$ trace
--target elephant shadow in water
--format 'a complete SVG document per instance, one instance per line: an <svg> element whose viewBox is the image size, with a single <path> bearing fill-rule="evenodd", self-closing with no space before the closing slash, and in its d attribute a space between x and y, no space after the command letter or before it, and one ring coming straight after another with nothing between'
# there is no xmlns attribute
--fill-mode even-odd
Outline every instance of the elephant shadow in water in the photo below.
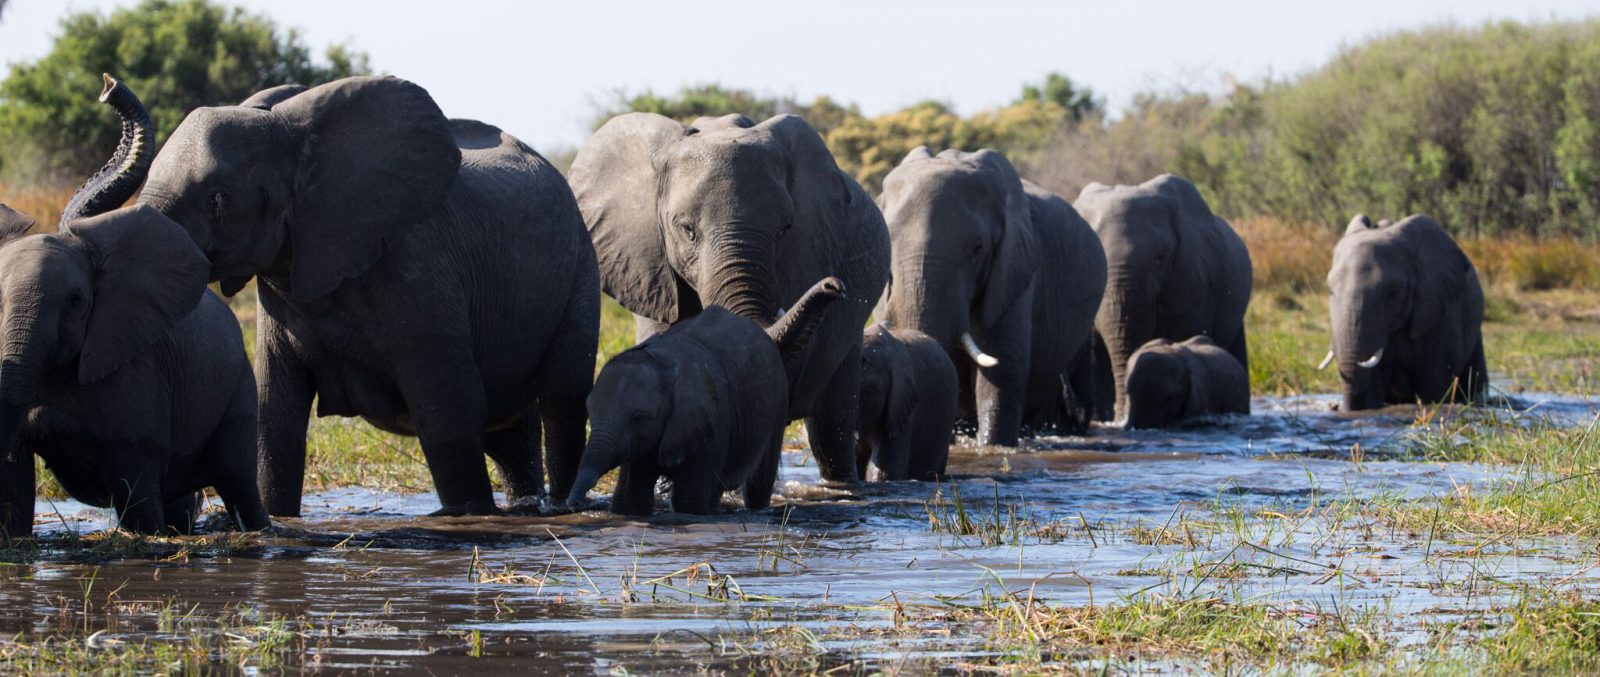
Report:
<svg viewBox="0 0 1600 677"><path fill-rule="evenodd" d="M647 515L654 511L656 480L664 475L672 481L671 507L680 513L711 514L719 509L723 492L742 488L746 507L754 511L768 507L777 476L791 384L798 377L799 359L832 303L843 296L844 286L837 278L827 278L816 285L769 330L715 305L611 359L600 372L588 401L592 432L567 503L573 510L587 507L589 490L609 471L620 468L609 509L618 514Z"/></svg>

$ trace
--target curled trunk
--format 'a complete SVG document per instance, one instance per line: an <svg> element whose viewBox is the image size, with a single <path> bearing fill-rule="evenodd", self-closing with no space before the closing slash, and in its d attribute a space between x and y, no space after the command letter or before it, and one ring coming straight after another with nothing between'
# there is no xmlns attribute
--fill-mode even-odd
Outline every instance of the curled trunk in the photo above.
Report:
<svg viewBox="0 0 1600 677"><path fill-rule="evenodd" d="M62 214L61 225L83 217L96 215L118 208L134 194L147 175L155 154L154 129L147 110L137 96L123 83L105 74L105 88L98 100L113 107L121 119L122 133L118 149L109 161L74 194Z"/></svg>
<svg viewBox="0 0 1600 677"><path fill-rule="evenodd" d="M801 361L797 358L804 354L818 326L826 316L828 308L836 301L844 296L845 289L842 281L835 277L828 277L814 284L799 301L768 330L768 334L776 344L787 373L787 378L791 391L798 381Z"/></svg>

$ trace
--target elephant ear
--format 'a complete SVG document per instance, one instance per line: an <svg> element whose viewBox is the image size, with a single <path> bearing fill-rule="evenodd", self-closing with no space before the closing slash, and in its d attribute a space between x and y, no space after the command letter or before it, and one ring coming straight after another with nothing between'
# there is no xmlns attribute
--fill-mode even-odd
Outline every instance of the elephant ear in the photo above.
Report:
<svg viewBox="0 0 1600 677"><path fill-rule="evenodd" d="M612 118L583 143L567 175L595 247L604 292L631 311L669 325L687 314L681 304L686 294L670 266L656 208L658 185L655 157L687 134L687 128L668 118L651 113L629 113Z"/></svg>
<svg viewBox="0 0 1600 677"><path fill-rule="evenodd" d="M459 172L461 156L444 115L424 89L410 82L392 77L354 77L323 84L277 103L272 110L304 134L292 203L287 219L292 243L291 296L297 303L313 300L333 291L343 280L361 275L383 254L384 239L430 217L442 208Z"/></svg>
<svg viewBox="0 0 1600 677"><path fill-rule="evenodd" d="M26 235L36 222L33 218L6 205L0 203L0 246Z"/></svg>
<svg viewBox="0 0 1600 677"><path fill-rule="evenodd" d="M1415 214L1390 227L1401 231L1396 234L1412 249L1410 257L1416 267L1411 273L1415 286L1409 335L1413 339L1419 339L1449 317L1459 312L1467 286L1468 275L1476 276L1471 262L1447 233L1429 217Z"/></svg>
<svg viewBox="0 0 1600 677"><path fill-rule="evenodd" d="M211 267L186 230L151 207L137 205L70 222L64 226L65 233L82 244L94 271L93 298L79 355L79 379L84 385L101 379L145 352L196 307L205 293Z"/></svg>
<svg viewBox="0 0 1600 677"><path fill-rule="evenodd" d="M720 448L724 446L730 421L720 420L719 412L727 410L726 399L732 395L706 367L693 359L677 361L669 368L673 409L667 419L658 451L657 464L662 467L672 467L684 462L694 452L709 448Z"/></svg>
<svg viewBox="0 0 1600 677"><path fill-rule="evenodd" d="M1026 293L1032 284L1039 264L1033 234L1034 225L1032 220L1033 206L1015 169L1003 155L985 148L969 157L983 169L985 176L990 180L1001 231L999 240L993 244L981 301L979 322L985 327L993 327Z"/></svg>
<svg viewBox="0 0 1600 677"><path fill-rule="evenodd" d="M724 129L738 128L747 129L755 125L754 121L742 114L729 114L717 117L702 116L696 119L690 124L690 129L697 131L714 131Z"/></svg>
<svg viewBox="0 0 1600 677"><path fill-rule="evenodd" d="M1348 225L1345 234L1347 236L1359 232L1376 228L1377 227L1366 214L1357 214Z"/></svg>
<svg viewBox="0 0 1600 677"><path fill-rule="evenodd" d="M796 211L795 224L822 228L817 233L839 232L830 225L841 225L848 220L848 210L853 202L852 180L840 170L831 152L818 132L801 117L794 115L779 115L764 121L757 128L765 128L785 149L788 162L788 188ZM823 274L835 274L835 270Z"/></svg>
<svg viewBox="0 0 1600 677"><path fill-rule="evenodd" d="M278 104L290 98L307 91L307 87L297 84L284 84L257 92L249 97L239 104L240 106L257 108L263 110L270 110Z"/></svg>

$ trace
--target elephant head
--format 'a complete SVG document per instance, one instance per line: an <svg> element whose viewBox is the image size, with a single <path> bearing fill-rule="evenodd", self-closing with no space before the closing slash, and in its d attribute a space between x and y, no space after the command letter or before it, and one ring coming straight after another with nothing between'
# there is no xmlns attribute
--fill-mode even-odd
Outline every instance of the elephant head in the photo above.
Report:
<svg viewBox="0 0 1600 677"><path fill-rule="evenodd" d="M1366 215L1356 215L1336 247L1328 279L1332 347L1324 365L1336 360L1345 386L1344 406L1347 411L1382 407L1390 362L1385 360L1390 348L1402 341L1416 341L1452 317L1457 318L1467 290L1471 263L1445 232L1427 216L1417 215L1389 225L1374 224Z"/></svg>
<svg viewBox="0 0 1600 677"><path fill-rule="evenodd" d="M415 84L392 77L354 77L306 89L291 85L265 90L239 105L195 109L176 129L156 157L140 199L181 224L210 261L210 278L223 281L224 293L233 294L254 274L268 274L281 279L292 301L305 302L327 295L345 279L360 276L382 256L385 239L440 212L455 182L461 156L446 119L427 92Z"/></svg>
<svg viewBox="0 0 1600 677"><path fill-rule="evenodd" d="M917 386L914 360L907 346L893 335L887 326L879 322L865 332L863 344L859 428L863 438L874 427L881 426L885 435L891 439L907 433L916 409Z"/></svg>
<svg viewBox="0 0 1600 677"><path fill-rule="evenodd" d="M568 175L589 228L602 274L602 289L631 311L670 324L715 304L766 327L778 316L781 306L829 271L821 268L825 258L809 248L826 246L827 233L846 220L852 192L818 133L801 118L785 114L757 124L740 115L701 119L687 127L658 114L632 113L612 118L584 143Z"/></svg>
<svg viewBox="0 0 1600 677"><path fill-rule="evenodd" d="M1039 263L1033 249L1031 213L1022 181L1002 153L985 149L972 154L949 149L934 157L925 146L913 150L885 180L881 202L890 231L894 256L889 287L880 305L881 317L891 326L915 328L938 340L952 356L960 349L982 368L996 365L996 359L982 352L971 334L974 326L987 333L1024 295L1031 286Z"/></svg>
<svg viewBox="0 0 1600 677"><path fill-rule="evenodd" d="M205 292L207 262L182 228L149 207L132 206L68 222L58 234L26 235L31 220L0 206L0 343L0 445L9 452L34 399L41 375L49 370L70 369L79 383L88 384L101 380L144 353L196 307Z"/></svg>
<svg viewBox="0 0 1600 677"><path fill-rule="evenodd" d="M1094 324L1105 343L1115 384L1125 384L1129 359L1135 350L1152 339L1169 319L1206 315L1214 300L1207 297L1215 292L1209 276L1215 268L1234 265L1227 261L1206 261L1205 257L1221 257L1215 242L1207 242L1208 231L1219 221L1192 183L1184 179L1167 173L1137 186L1108 186L1094 182L1084 188L1074 206L1098 234L1107 256L1108 274L1104 297ZM1127 413L1126 391L1119 387L1116 409L1120 416ZM1211 329L1207 324L1188 328L1182 335L1198 334ZM1246 258L1243 275L1250 275Z"/></svg>

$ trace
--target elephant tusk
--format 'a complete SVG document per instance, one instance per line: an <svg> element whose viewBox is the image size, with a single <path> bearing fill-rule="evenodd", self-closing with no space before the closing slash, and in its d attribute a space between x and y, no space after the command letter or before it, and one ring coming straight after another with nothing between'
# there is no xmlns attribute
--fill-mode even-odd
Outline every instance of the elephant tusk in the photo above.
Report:
<svg viewBox="0 0 1600 677"><path fill-rule="evenodd" d="M1334 350L1330 349L1324 358L1317 366L1317 370L1324 370L1332 363L1335 358Z"/></svg>
<svg viewBox="0 0 1600 677"><path fill-rule="evenodd" d="M1376 367L1380 362L1384 353L1384 348L1379 348L1371 357L1364 361L1358 363L1359 367L1368 369Z"/></svg>
<svg viewBox="0 0 1600 677"><path fill-rule="evenodd" d="M982 351L977 345L970 333L964 332L961 336L961 342L965 351L972 360L979 366L985 368L992 368L998 364L998 360Z"/></svg>

